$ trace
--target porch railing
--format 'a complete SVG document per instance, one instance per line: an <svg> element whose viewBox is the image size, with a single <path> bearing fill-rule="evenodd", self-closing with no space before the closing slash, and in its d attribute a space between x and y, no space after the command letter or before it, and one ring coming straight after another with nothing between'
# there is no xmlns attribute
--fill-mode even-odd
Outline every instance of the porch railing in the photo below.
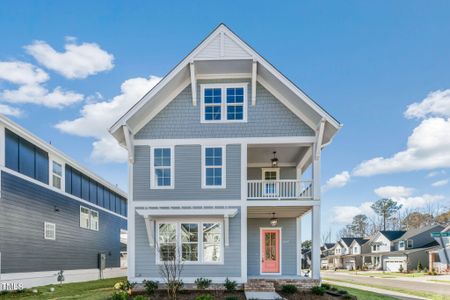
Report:
<svg viewBox="0 0 450 300"><path fill-rule="evenodd" d="M313 194L312 181L288 180L248 180L248 199L251 200L272 199L283 200L289 199L293 200L298 199L313 199Z"/></svg>

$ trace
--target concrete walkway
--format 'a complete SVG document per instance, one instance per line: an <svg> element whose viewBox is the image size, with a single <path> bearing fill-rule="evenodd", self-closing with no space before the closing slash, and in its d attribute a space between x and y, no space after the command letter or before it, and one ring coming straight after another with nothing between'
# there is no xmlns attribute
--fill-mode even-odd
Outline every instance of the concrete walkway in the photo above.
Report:
<svg viewBox="0 0 450 300"><path fill-rule="evenodd" d="M327 283L341 286L351 288L367 291L372 292L383 295L392 297L403 300L425 300L428 298L424 298L420 297L392 291L364 286L342 282L335 281L323 280L323 281Z"/></svg>

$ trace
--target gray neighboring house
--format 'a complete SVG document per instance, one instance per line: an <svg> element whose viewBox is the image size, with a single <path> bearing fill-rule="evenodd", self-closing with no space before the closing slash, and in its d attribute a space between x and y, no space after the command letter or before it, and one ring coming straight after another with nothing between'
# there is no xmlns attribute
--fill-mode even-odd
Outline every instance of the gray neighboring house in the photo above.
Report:
<svg viewBox="0 0 450 300"><path fill-rule="evenodd" d="M344 256L343 261L343 265L345 269L352 270L360 270L370 261L363 255L370 252L369 239L361 238L354 238L349 246L349 253Z"/></svg>
<svg viewBox="0 0 450 300"><path fill-rule="evenodd" d="M341 125L330 115L227 27L221 24L110 128L110 132L129 153L129 250L128 277L130 281L161 280L159 269L164 262L175 257L185 265L181 277L185 283L194 282L197 277L208 277L214 282L223 283L227 277L240 283L259 278L278 280L290 278L307 281L301 274L301 219L308 212L312 213L312 241L311 264L313 282L320 280L320 172L321 150L329 144Z"/></svg>
<svg viewBox="0 0 450 300"><path fill-rule="evenodd" d="M90 280L105 277L120 276L126 273L126 247L127 221L127 195L115 186L91 172L63 153L4 116L0 116L0 280L3 284L20 283L27 287L57 283L56 275L59 270L64 270L66 282ZM105 255L105 268L101 273L98 267L99 252Z"/></svg>
<svg viewBox="0 0 450 300"><path fill-rule="evenodd" d="M429 270L433 271L440 274L450 273L450 225L442 230L438 230L431 232L432 238L436 241L437 245L431 248L427 251L429 256L428 260L429 264Z"/></svg>

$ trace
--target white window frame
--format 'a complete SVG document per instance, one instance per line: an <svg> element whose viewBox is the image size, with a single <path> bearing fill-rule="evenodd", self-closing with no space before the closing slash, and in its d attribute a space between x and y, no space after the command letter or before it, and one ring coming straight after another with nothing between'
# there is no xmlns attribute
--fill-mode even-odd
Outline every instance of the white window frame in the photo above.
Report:
<svg viewBox="0 0 450 300"><path fill-rule="evenodd" d="M96 210L94 210L84 206L80 206L80 228L81 228L94 231L99 231L100 223L100 215L98 211ZM86 227L84 227L81 221L81 214L82 214L81 210L84 209L88 210L88 226ZM92 215L93 211L94 212L97 214L98 220L97 224L97 228L93 228Z"/></svg>
<svg viewBox="0 0 450 300"><path fill-rule="evenodd" d="M407 240L406 245L407 249L410 249L414 247L414 245L413 240L409 239L411 240Z"/></svg>
<svg viewBox="0 0 450 300"><path fill-rule="evenodd" d="M200 107L201 111L200 113L201 117L201 123L243 123L247 122L248 98L248 83L244 83L233 83L211 84L200 84L201 94L201 103ZM243 120L227 120L227 112L226 89L229 88L243 88ZM210 88L221 88L221 101L220 105L221 109L221 120L205 120L205 103L204 94L205 90Z"/></svg>
<svg viewBox="0 0 450 300"><path fill-rule="evenodd" d="M65 165L63 161L54 157L50 155L49 158L49 184L52 188L65 192ZM62 172L61 176L58 175L53 173L53 162L57 163L57 164L61 165L61 168ZM61 188L58 188L54 186L53 177L54 175L60 177L61 181Z"/></svg>
<svg viewBox="0 0 450 300"><path fill-rule="evenodd" d="M155 147L151 147L150 164L150 188L153 189L174 189L175 181L175 174L174 172L175 168L174 149L175 151L174 146L159 146ZM169 186L159 186L157 183L157 179L155 175L155 168L154 164L155 150L157 149L170 149L170 165L171 181ZM162 168L166 168L168 167L164 167Z"/></svg>
<svg viewBox="0 0 450 300"><path fill-rule="evenodd" d="M44 223L44 239L49 240L56 240L56 225L55 223L45 222ZM49 237L47 234L47 226L54 227L51 229L53 232L53 237Z"/></svg>
<svg viewBox="0 0 450 300"><path fill-rule="evenodd" d="M160 254L158 249L159 245L159 224L174 224L176 228L176 256L181 255L182 248L181 233L181 224L198 224L198 261L182 261L183 264L188 265L224 265L224 244L225 239L224 224L223 219L211 218L202 218L201 220L197 219L185 219L174 221L171 219L161 219L156 221L156 248L155 263L158 265L162 265L164 262L160 260ZM203 228L203 223L218 223L220 227L221 236L220 247L220 260L216 262L204 262L204 256ZM177 259L182 259L178 257Z"/></svg>
<svg viewBox="0 0 450 300"><path fill-rule="evenodd" d="M226 187L226 174L227 176L226 167L226 145L202 145L201 154L201 158L202 164L201 162L202 189L225 189ZM208 148L222 148L222 184L220 185L206 185L206 149Z"/></svg>
<svg viewBox="0 0 450 300"><path fill-rule="evenodd" d="M399 250L405 250L406 246L406 245L405 241L399 241L399 242L398 246Z"/></svg>

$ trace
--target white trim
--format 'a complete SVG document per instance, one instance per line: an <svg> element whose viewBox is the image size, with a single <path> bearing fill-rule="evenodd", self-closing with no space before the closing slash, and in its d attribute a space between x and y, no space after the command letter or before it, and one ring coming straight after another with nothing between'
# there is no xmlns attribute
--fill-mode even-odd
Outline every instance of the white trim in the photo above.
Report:
<svg viewBox="0 0 450 300"><path fill-rule="evenodd" d="M136 214L134 206L133 193L134 186L133 181L134 174L133 171L133 163L129 161L128 164L128 185L129 197L127 203L128 220L127 224L128 234L128 241L127 247L128 257L128 269L127 274L128 278L135 277L135 254L136 256L135 249L135 214Z"/></svg>
<svg viewBox="0 0 450 300"><path fill-rule="evenodd" d="M260 234L259 240L260 238L260 257L259 255L260 261L259 263L260 267L260 275L281 275L282 273L282 227L260 227L259 236ZM263 251L262 231L265 230L278 230L279 232L279 269L280 271L276 273L268 273L262 272L262 259Z"/></svg>
<svg viewBox="0 0 450 300"><path fill-rule="evenodd" d="M312 208L311 227L312 231L311 236L312 236L311 255L311 277L314 279L320 279L320 260L321 262L320 253L320 240L321 236L320 229L321 224L320 215L320 205L314 205Z"/></svg>
<svg viewBox="0 0 450 300"><path fill-rule="evenodd" d="M159 245L159 224L174 224L176 229L176 255L180 254L181 245L182 247L181 234L181 224L198 224L198 250L197 254L198 258L198 261L183 261L184 265L224 265L224 223L223 219L217 218L199 218L197 219L160 219L156 220L156 236L155 234L156 241L156 245ZM203 225L206 223L218 223L220 228L221 235L220 244L220 261L216 262L204 262L204 257ZM155 261L155 265L160 265L164 263L160 259L160 254L157 248L156 250Z"/></svg>
<svg viewBox="0 0 450 300"><path fill-rule="evenodd" d="M124 135L125 139L126 147L128 151L128 161L132 163L134 162L134 150L133 139L132 137L129 129L128 126L123 126Z"/></svg>
<svg viewBox="0 0 450 300"><path fill-rule="evenodd" d="M230 144L239 144L244 143L249 145L266 144L285 144L306 145L310 145L315 142L316 138L315 136L289 136L285 137L253 137L231 138L207 138L199 139L201 138L193 139L139 139L134 141L134 145L145 146L161 146L184 145L209 145L207 146Z"/></svg>
<svg viewBox="0 0 450 300"><path fill-rule="evenodd" d="M226 159L227 155L226 154L227 146L225 145L202 145L201 152L201 169L202 185L202 189L225 189L226 187L226 178L227 174L226 169ZM206 185L206 155L205 153L207 148L221 148L222 150L222 166L220 167L222 170L222 181L220 186L218 185Z"/></svg>
<svg viewBox="0 0 450 300"><path fill-rule="evenodd" d="M3 123L5 127L19 136L24 139L45 151L50 155L55 156L63 160L66 165L67 163L85 175L89 177L125 198L127 198L127 194L121 190L116 186L112 184L93 172L82 166L77 162L62 152L46 142L36 136L24 128L10 120L6 117L4 115L0 115L0 123Z"/></svg>
<svg viewBox="0 0 450 300"><path fill-rule="evenodd" d="M271 168L271 163L265 162L256 162L252 163L248 163L247 165L248 167L263 168ZM282 163L278 163L278 167L295 167L298 165L294 162L280 162Z"/></svg>
<svg viewBox="0 0 450 300"><path fill-rule="evenodd" d="M0 122L0 150L1 148L0 155L0 166L5 166L5 146L6 142L5 137L5 127Z"/></svg>
<svg viewBox="0 0 450 300"><path fill-rule="evenodd" d="M247 163L248 159L247 157L248 147L246 143L242 143L241 146L241 202L242 204L240 209L241 219L241 276L243 279L243 281L247 281L247 257L248 253L247 248L247 205L246 207L247 199Z"/></svg>
<svg viewBox="0 0 450 300"><path fill-rule="evenodd" d="M159 146L155 147L151 147L150 164L150 188L153 189L174 189L175 183L175 161L174 157L175 153L175 147L173 146ZM155 153L154 153L156 149L170 149L170 171L171 175L170 182L171 184L168 186L158 186L156 182L155 170L154 161Z"/></svg>
<svg viewBox="0 0 450 300"><path fill-rule="evenodd" d="M195 65L193 61L189 63L190 68L190 72L191 86L192 102L193 106L196 106L197 102L197 84L195 70Z"/></svg>
<svg viewBox="0 0 450 300"><path fill-rule="evenodd" d="M100 225L100 216L98 211L94 210L84 206L80 205L80 210L79 208L80 215L79 217L80 221L79 223L81 228L94 231L99 231ZM82 212L80 211L83 209L89 210L88 211L88 226L86 227L82 226L81 217ZM93 212L97 214L97 219L98 217L97 223L97 227L95 228L93 228L92 224L92 214Z"/></svg>
<svg viewBox="0 0 450 300"><path fill-rule="evenodd" d="M49 185L54 188L58 189L58 188L54 186L54 183L53 176L59 177L61 180L61 186L58 190L65 191L65 166L64 162L50 155L49 156ZM54 174L53 169L53 163L59 164L61 167L61 176L57 175L59 174Z"/></svg>
<svg viewBox="0 0 450 300"><path fill-rule="evenodd" d="M248 79L252 77L252 73L220 73L218 74L196 74L197 81L198 80L202 80L221 79Z"/></svg>
<svg viewBox="0 0 450 300"><path fill-rule="evenodd" d="M301 229L301 221L302 217L301 216L296 218L296 246L297 258L296 256L297 264L297 275L301 275L302 269L302 248Z"/></svg>
<svg viewBox="0 0 450 300"><path fill-rule="evenodd" d="M256 104L256 94L257 76L257 62L255 59L252 64L252 106L255 106Z"/></svg>
<svg viewBox="0 0 450 300"><path fill-rule="evenodd" d="M173 208L194 207L198 208L199 207L205 208L218 207L225 207L223 206L229 207L240 206L243 204L241 199L217 200L205 200L200 199L196 200L177 201L167 200L143 201L135 201L131 204L132 208L146 208L150 207L155 208L161 207L162 208L169 208L167 207Z"/></svg>
<svg viewBox="0 0 450 300"><path fill-rule="evenodd" d="M54 223L48 222L44 222L44 239L49 240L56 240L56 224ZM47 226L49 226L51 227L50 231L51 229L53 236L48 236L47 233Z"/></svg>
<svg viewBox="0 0 450 300"><path fill-rule="evenodd" d="M293 206L300 207L310 207L314 205L318 205L321 201L311 200L250 200L245 204L249 207L267 206L272 207L283 207L290 206L295 207Z"/></svg>
<svg viewBox="0 0 450 300"><path fill-rule="evenodd" d="M11 174L24 180L26 180L32 183L48 189L77 201L85 205L88 205L93 207L96 209L104 211L113 215L121 218L127 221L127 217L121 215L102 207L75 196L66 192L62 191L47 184L41 182L33 178L27 176L5 167L0 167L0 170L7 173Z"/></svg>
<svg viewBox="0 0 450 300"><path fill-rule="evenodd" d="M200 114L201 118L200 122L205 124L216 123L247 123L248 99L248 83L236 82L238 83L213 83L201 84L200 87L201 94L200 99L201 103L200 108ZM227 96L226 89L229 88L243 88L243 105L242 103L243 111L243 120L228 120L227 115L227 107L229 106L227 102ZM205 98L205 89L217 89L221 88L221 101L220 105L216 103L216 106L220 106L221 110L221 120L205 120L205 105L206 107L204 96Z"/></svg>
<svg viewBox="0 0 450 300"><path fill-rule="evenodd" d="M237 215L238 209L236 208L213 208L201 209L197 208L193 209L187 208L162 208L160 209L137 209L136 212L140 215L144 217L159 217L182 216L184 217L189 216L214 216L233 217Z"/></svg>

